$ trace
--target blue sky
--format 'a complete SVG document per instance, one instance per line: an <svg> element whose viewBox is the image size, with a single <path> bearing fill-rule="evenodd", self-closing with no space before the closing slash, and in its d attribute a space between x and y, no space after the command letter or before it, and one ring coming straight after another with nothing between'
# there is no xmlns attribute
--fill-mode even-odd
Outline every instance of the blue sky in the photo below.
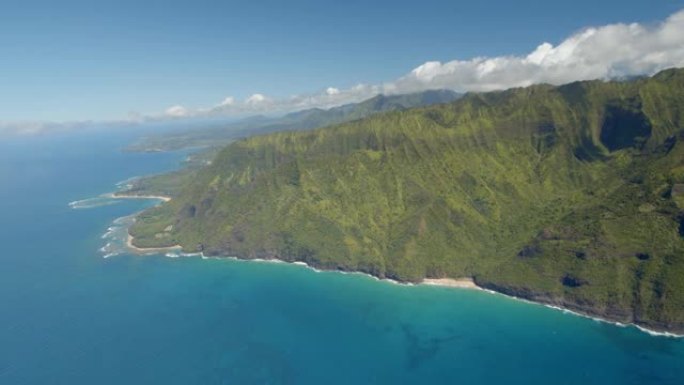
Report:
<svg viewBox="0 0 684 385"><path fill-rule="evenodd" d="M242 101L257 92L274 99L319 92L329 87L345 90L358 84L379 84L400 78L425 62L463 60L484 56L527 55L545 41L554 45L589 26L637 22L647 27L660 22L684 7L684 1L613 1L580 0L558 2L521 0L517 1L353 1L135 1L2 1L0 13L0 122L34 121L109 120L126 118L133 112L145 115L161 113L171 106L183 106L183 110L213 106L230 96Z"/></svg>

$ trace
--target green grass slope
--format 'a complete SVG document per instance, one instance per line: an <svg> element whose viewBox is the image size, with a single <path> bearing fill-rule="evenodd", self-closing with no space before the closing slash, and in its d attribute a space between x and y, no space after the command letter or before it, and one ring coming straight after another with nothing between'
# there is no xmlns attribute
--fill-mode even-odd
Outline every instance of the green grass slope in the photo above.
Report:
<svg viewBox="0 0 684 385"><path fill-rule="evenodd" d="M185 250L246 258L269 257L303 261L322 268L361 271L405 281L418 281L425 277L473 277L479 285L510 294L624 322L633 322L661 330L684 330L684 70L667 70L651 78L625 82L579 82L557 87L546 85L482 94L470 94L451 104L378 114L366 119L307 132L284 132L237 141L221 151L211 166L199 170L173 201L142 213L131 230L139 247L181 244Z"/></svg>

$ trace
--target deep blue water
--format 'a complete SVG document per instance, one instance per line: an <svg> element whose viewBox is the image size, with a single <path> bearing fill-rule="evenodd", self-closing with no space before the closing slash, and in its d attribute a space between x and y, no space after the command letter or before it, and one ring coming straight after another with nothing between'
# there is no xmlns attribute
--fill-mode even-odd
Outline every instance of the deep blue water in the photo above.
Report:
<svg viewBox="0 0 684 385"><path fill-rule="evenodd" d="M101 237L114 221L153 203L133 200L86 210L73 210L67 203L112 191L115 183L132 176L177 168L182 154L125 154L118 150L134 135L130 133L71 135L3 140L0 147L0 384L524 384L684 384L684 340L650 336L631 327L619 327L482 292L445 288L400 286L359 275L320 273L295 265L192 258L120 255L105 259L99 249L106 242Z"/></svg>

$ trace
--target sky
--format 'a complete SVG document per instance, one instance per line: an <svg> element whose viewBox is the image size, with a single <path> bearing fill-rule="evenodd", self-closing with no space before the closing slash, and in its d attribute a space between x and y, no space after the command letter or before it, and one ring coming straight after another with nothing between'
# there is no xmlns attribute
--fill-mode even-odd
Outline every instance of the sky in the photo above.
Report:
<svg viewBox="0 0 684 385"><path fill-rule="evenodd" d="M230 116L287 111L311 107L325 107L358 101L378 93L400 93L447 87L459 91L483 91L540 82L561 83L566 81L633 75L684 64L684 4L684 0L621 1L611 0L538 1L524 0L458 1L454 0L336 1L172 1L29 1L3 0L0 6L0 128L50 122L106 121L172 118L218 114Z"/></svg>

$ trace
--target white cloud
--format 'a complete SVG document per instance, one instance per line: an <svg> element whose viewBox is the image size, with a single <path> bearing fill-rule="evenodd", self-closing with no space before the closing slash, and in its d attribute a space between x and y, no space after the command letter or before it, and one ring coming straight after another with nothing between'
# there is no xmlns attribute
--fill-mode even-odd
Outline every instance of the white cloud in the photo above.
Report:
<svg viewBox="0 0 684 385"><path fill-rule="evenodd" d="M477 57L466 60L455 60L447 62L431 61L426 62L395 81L375 85L359 84L346 89L330 87L309 95L297 95L285 98L270 98L262 94L253 94L241 103L230 97L213 109L185 111L185 115L210 114L237 115L241 114L286 112L315 107L326 108L361 101L379 93L394 94L416 92L432 89L450 89L463 92L470 91L486 91L525 86L538 83L561 84L578 80L604 79L636 75L650 75L667 68L684 66L684 9L655 25L633 24L616 24L587 28L570 36L555 46L545 41L528 54L491 57Z"/></svg>
<svg viewBox="0 0 684 385"><path fill-rule="evenodd" d="M650 27L642 24L615 24L586 29L569 37L556 46L546 42L539 45L535 50L524 56L479 57L468 60L456 60L444 63L436 62L427 62L393 83L394 89L404 92L418 91L431 88L448 88L463 91L484 91L543 83L560 84L578 80L603 79L645 74L649 75L666 68L684 66L684 10L672 15L661 23Z"/></svg>
<svg viewBox="0 0 684 385"><path fill-rule="evenodd" d="M246 105L257 105L263 103L267 101L267 98L262 94L257 93L252 95L245 100Z"/></svg>
<svg viewBox="0 0 684 385"><path fill-rule="evenodd" d="M165 115L169 117L176 118L183 117L187 117L191 115L191 112L186 108L180 105L175 105L165 110Z"/></svg>
<svg viewBox="0 0 684 385"><path fill-rule="evenodd" d="M236 98L228 96L230 97L226 97L219 105L220 107L223 106L230 106L234 104L235 104L235 99Z"/></svg>

